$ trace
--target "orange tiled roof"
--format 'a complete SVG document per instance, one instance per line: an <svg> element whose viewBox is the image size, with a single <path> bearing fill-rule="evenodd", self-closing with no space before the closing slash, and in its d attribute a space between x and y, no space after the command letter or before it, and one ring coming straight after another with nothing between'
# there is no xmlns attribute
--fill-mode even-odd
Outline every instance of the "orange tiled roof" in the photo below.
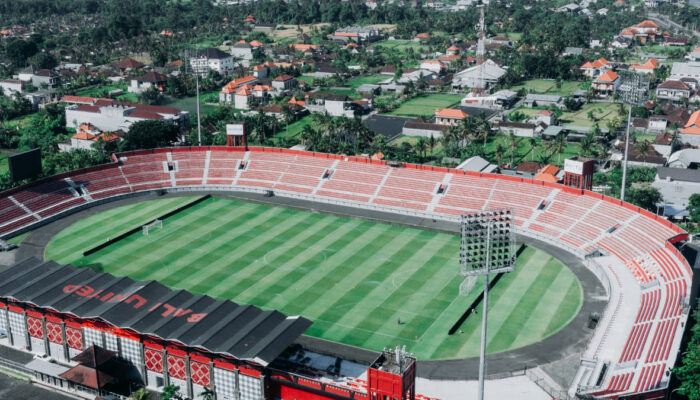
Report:
<svg viewBox="0 0 700 400"><path fill-rule="evenodd" d="M690 116L685 126L685 128L694 127L700 128L700 110L697 110Z"/></svg>
<svg viewBox="0 0 700 400"><path fill-rule="evenodd" d="M85 140L92 140L96 137L95 136L87 132L80 130L82 131L78 131L74 136L73 134L72 139Z"/></svg>
<svg viewBox="0 0 700 400"><path fill-rule="evenodd" d="M447 108L443 109L436 109L435 115L438 117L447 118L453 118L462 119L468 117L468 114L461 110L457 109L454 109Z"/></svg>
<svg viewBox="0 0 700 400"><path fill-rule="evenodd" d="M456 46L453 45L449 47L448 46L447 51L459 51L459 48Z"/></svg>
<svg viewBox="0 0 700 400"><path fill-rule="evenodd" d="M648 60L648 61L641 65L637 64L633 65L630 66L631 69L652 70L658 67L659 65L658 61L654 58L652 58Z"/></svg>
<svg viewBox="0 0 700 400"><path fill-rule="evenodd" d="M637 27L644 28L659 28L659 25L654 22L650 20L644 20L636 25Z"/></svg>
<svg viewBox="0 0 700 400"><path fill-rule="evenodd" d="M429 39L430 37L431 36L427 33L421 33L416 35L416 38L423 39Z"/></svg>
<svg viewBox="0 0 700 400"><path fill-rule="evenodd" d="M258 47L263 46L263 43L259 42L261 41L254 40L249 43L252 47Z"/></svg>
<svg viewBox="0 0 700 400"><path fill-rule="evenodd" d="M606 73L598 77L595 81L598 82L612 82L616 81L619 77L619 75L613 71L609 69Z"/></svg>
<svg viewBox="0 0 700 400"><path fill-rule="evenodd" d="M304 106L305 105L305 101L295 99L297 98L293 96L288 102L290 104L295 104L300 106Z"/></svg>
<svg viewBox="0 0 700 400"><path fill-rule="evenodd" d="M339 32L338 32L336 32L335 31L334 36L349 37L358 37L358 33Z"/></svg>
<svg viewBox="0 0 700 400"><path fill-rule="evenodd" d="M101 139L101 140L105 142L109 142L114 141L119 139L119 136L116 135L110 132L104 132L94 138L94 141L97 141Z"/></svg>
<svg viewBox="0 0 700 400"><path fill-rule="evenodd" d="M309 44L290 44L289 47L297 51L317 50L318 46L317 45Z"/></svg>

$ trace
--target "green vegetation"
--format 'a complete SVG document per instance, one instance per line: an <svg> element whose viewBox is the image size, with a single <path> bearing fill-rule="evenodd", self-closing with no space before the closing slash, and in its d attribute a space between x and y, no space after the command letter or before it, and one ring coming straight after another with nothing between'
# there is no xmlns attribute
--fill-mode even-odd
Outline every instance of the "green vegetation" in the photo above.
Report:
<svg viewBox="0 0 700 400"><path fill-rule="evenodd" d="M388 79L392 77L381 75L369 75L367 76L362 76L351 79L345 84L353 89L355 89L364 84L375 84Z"/></svg>
<svg viewBox="0 0 700 400"><path fill-rule="evenodd" d="M375 46L380 46L385 48L399 50L404 51L410 48L416 51L422 51L423 45L419 42L412 40L385 40L374 43Z"/></svg>
<svg viewBox="0 0 700 400"><path fill-rule="evenodd" d="M8 171L9 167L8 162L8 154L4 153L5 152L0 152L0 174L2 174Z"/></svg>
<svg viewBox="0 0 700 400"><path fill-rule="evenodd" d="M681 383L678 389L678 393L685 396L689 399L700 399L700 324L697 323L700 321L700 300L698 303L691 317L687 323L693 327L690 328L691 336L687 346L687 350L682 354L682 358L680 366L676 367L674 371Z"/></svg>
<svg viewBox="0 0 700 400"><path fill-rule="evenodd" d="M620 105L612 103L589 103L582 106L580 110L574 111L564 111L557 117L561 124L588 127L592 127L596 123L602 128L607 128L607 124L611 121L615 121L619 122L622 118L626 118L626 112L624 117L619 114ZM515 111L522 113L529 117L535 116L542 108L532 108L518 107Z"/></svg>
<svg viewBox="0 0 700 400"><path fill-rule="evenodd" d="M425 117L433 117L436 108L447 108L459 103L464 96L447 94L429 94L427 95L420 95L414 98L410 99L403 103L396 109L388 113L391 115L396 115L414 117L424 116Z"/></svg>
<svg viewBox="0 0 700 400"><path fill-rule="evenodd" d="M306 333L318 337L375 350L403 343L421 359L455 358L478 355L481 318L470 317L461 327L461 332L448 337L447 332L478 294L478 288L468 297L458 297L458 288L463 277L457 272L459 237L452 235L217 198L212 198L164 221L163 230L154 230L147 236L137 233L88 257L81 257L82 251L130 227L137 226L188 199L173 198L140 203L110 210L81 220L58 234L47 247L46 258L79 266L98 265L106 272L138 279L155 279L173 287L270 309L278 309L289 315L303 315L315 322ZM556 259L534 248L527 248L519 258L517 271L503 276L491 292L490 305L489 353L495 353L537 342L562 328L577 314L582 301L582 290L574 274Z"/></svg>
<svg viewBox="0 0 700 400"><path fill-rule="evenodd" d="M311 115L308 115L294 122L289 124L288 129L285 125L275 136L278 137L290 138L294 138L300 135L304 128L312 123Z"/></svg>
<svg viewBox="0 0 700 400"><path fill-rule="evenodd" d="M28 233L29 232L27 232L11 238L7 241L9 242L16 245L19 245L24 238L25 238Z"/></svg>
<svg viewBox="0 0 700 400"><path fill-rule="evenodd" d="M518 91L524 89L529 93L547 94L565 96L571 96L575 91L583 88L583 82L575 81L560 81L558 85L556 80L533 79L521 83L511 88L514 91Z"/></svg>

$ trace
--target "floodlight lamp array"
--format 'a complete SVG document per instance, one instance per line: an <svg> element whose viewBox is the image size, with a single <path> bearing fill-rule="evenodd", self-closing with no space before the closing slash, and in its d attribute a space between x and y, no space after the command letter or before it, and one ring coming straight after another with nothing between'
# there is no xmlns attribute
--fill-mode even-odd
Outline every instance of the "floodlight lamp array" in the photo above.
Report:
<svg viewBox="0 0 700 400"><path fill-rule="evenodd" d="M511 209L495 209L481 212L471 212L463 214L461 220L461 235L460 258L461 273L466 276L473 275L479 275L513 271L516 256L514 228L513 223L513 213Z"/></svg>

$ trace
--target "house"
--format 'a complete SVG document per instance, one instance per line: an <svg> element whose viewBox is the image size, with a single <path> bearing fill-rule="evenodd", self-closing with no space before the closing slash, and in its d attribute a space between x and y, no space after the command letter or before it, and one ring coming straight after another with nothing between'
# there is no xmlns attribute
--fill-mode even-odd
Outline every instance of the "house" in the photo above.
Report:
<svg viewBox="0 0 700 400"><path fill-rule="evenodd" d="M166 86L168 77L152 70L145 74L139 77L133 77L128 88L128 92L135 93L140 93L144 91L149 89L153 89L158 91L163 92Z"/></svg>
<svg viewBox="0 0 700 400"><path fill-rule="evenodd" d="M643 64L632 63L629 67L631 71L648 75L653 74L655 69L659 67L659 61L655 58L651 58Z"/></svg>
<svg viewBox="0 0 700 400"><path fill-rule="evenodd" d="M460 60L462 58L458 55L450 55L448 56L440 56L439 55L438 60L449 68L449 67L452 62Z"/></svg>
<svg viewBox="0 0 700 400"><path fill-rule="evenodd" d="M436 74L441 75L447 71L447 66L438 60L424 60L420 65L420 69L428 70L433 72Z"/></svg>
<svg viewBox="0 0 700 400"><path fill-rule="evenodd" d="M272 98L272 93L275 89L266 85L257 85L245 84L236 89L234 96L234 107L237 109L245 110L253 108L258 105L265 104L269 102Z"/></svg>
<svg viewBox="0 0 700 400"><path fill-rule="evenodd" d="M642 43L644 43L648 40L655 40L658 35L659 37L659 25L653 21L649 20L645 20L635 25L628 27L622 30L619 35L627 39L632 40L636 38Z"/></svg>
<svg viewBox="0 0 700 400"><path fill-rule="evenodd" d="M127 133L129 128L134 122L148 120L159 120L172 123L183 129L189 126L189 113L172 107L156 106L135 103L119 102L109 99L91 98L91 102L87 104L75 104L67 106L65 110L66 127L78 128L83 124L88 124L101 131L112 131L122 130Z"/></svg>
<svg viewBox="0 0 700 400"><path fill-rule="evenodd" d="M673 152L676 143L673 135L667 132L662 132L657 135L653 141L652 145L657 152L664 157L668 159L670 164L670 157Z"/></svg>
<svg viewBox="0 0 700 400"><path fill-rule="evenodd" d="M468 117L467 113L459 109L454 109L447 108L443 109L436 109L435 114L435 123L439 125L450 126L459 124L462 119Z"/></svg>
<svg viewBox="0 0 700 400"><path fill-rule="evenodd" d="M419 117L414 120L406 121L403 126L402 134L408 136L419 136L428 138L432 136L437 139L442 137L444 132L449 129L449 125L444 125L431 122L422 117Z"/></svg>
<svg viewBox="0 0 700 400"><path fill-rule="evenodd" d="M69 151L73 149L84 149L91 150L93 144L100 141L107 142L111 142L120 140L124 133L123 131L119 130L115 132L103 132L98 129L89 123L85 123L80 125L76 130L78 131L73 135L68 143L59 143L59 149L62 151Z"/></svg>
<svg viewBox="0 0 700 400"><path fill-rule="evenodd" d="M332 35L332 40L335 40L345 42L351 41L358 42L372 41L377 39L380 37L380 33L378 29L373 27L359 27L354 26L350 27L347 27L336 30Z"/></svg>
<svg viewBox="0 0 700 400"><path fill-rule="evenodd" d="M453 81L453 87L483 88L485 89L498 83L507 71L491 59L487 59L483 63L466 69L455 74Z"/></svg>
<svg viewBox="0 0 700 400"><path fill-rule="evenodd" d="M553 125L555 121L555 113L549 110L539 110L536 116L536 122L538 123L542 123L548 126Z"/></svg>
<svg viewBox="0 0 700 400"><path fill-rule="evenodd" d="M683 98L688 99L692 93L692 89L682 81L678 80L667 80L658 85L656 92L657 100L665 101L678 102Z"/></svg>
<svg viewBox="0 0 700 400"><path fill-rule="evenodd" d="M294 51L313 55L314 54L320 49L317 45L309 44L291 44L290 43L289 48Z"/></svg>
<svg viewBox="0 0 700 400"><path fill-rule="evenodd" d="M344 116L352 118L356 115L357 107L348 96L334 94L314 92L305 94L305 104L307 109L311 112L327 113L332 116Z"/></svg>
<svg viewBox="0 0 700 400"><path fill-rule="evenodd" d="M60 74L52 70L46 69L41 69L34 73L31 79L32 85L41 88L47 88L52 89L57 88L60 84Z"/></svg>
<svg viewBox="0 0 700 400"><path fill-rule="evenodd" d="M222 75L228 75L234 71L234 57L230 54L224 52L216 48L209 47L199 51L195 57L190 58L190 63L192 71L203 76L207 75L210 71L214 71Z"/></svg>
<svg viewBox="0 0 700 400"><path fill-rule="evenodd" d="M226 84L220 92L219 102L224 103L234 103L235 101L234 96L237 91L241 87L245 85L252 85L257 83L258 79L253 76L249 75L244 77L235 79Z"/></svg>
<svg viewBox="0 0 700 400"><path fill-rule="evenodd" d="M490 42L492 44L499 45L512 46L512 41L508 38L504 36L498 36L490 38Z"/></svg>
<svg viewBox="0 0 700 400"><path fill-rule="evenodd" d="M662 46L673 47L683 47L687 45L690 38L686 37L668 37L662 45Z"/></svg>
<svg viewBox="0 0 700 400"><path fill-rule="evenodd" d="M690 116L684 127L680 132L680 140L684 143L689 144L695 146L700 146L700 110L697 110Z"/></svg>
<svg viewBox="0 0 700 400"><path fill-rule="evenodd" d="M603 43L603 41L600 37L596 36L592 36L590 40L589 41L589 46L591 49L599 47L602 47Z"/></svg>
<svg viewBox="0 0 700 400"><path fill-rule="evenodd" d="M563 53L561 54L564 56L578 56L583 55L583 48L575 47L566 47Z"/></svg>
<svg viewBox="0 0 700 400"><path fill-rule="evenodd" d="M674 152L669 158L668 161L667 166L671 168L698 169L700 168L700 149L689 148Z"/></svg>
<svg viewBox="0 0 700 400"><path fill-rule="evenodd" d="M458 47L454 45L452 45L446 49L446 55L450 56L459 55L461 51L462 50Z"/></svg>
<svg viewBox="0 0 700 400"><path fill-rule="evenodd" d="M618 74L611 70L609 70L594 80L591 86L596 93L601 96L607 96L612 94L620 87L621 80Z"/></svg>
<svg viewBox="0 0 700 400"><path fill-rule="evenodd" d="M116 68L121 72L128 72L138 70L143 68L144 64L133 59L129 57L127 57L115 63L114 66Z"/></svg>
<svg viewBox="0 0 700 400"><path fill-rule="evenodd" d="M610 45L613 49L625 49L630 47L632 42L632 40L621 36L615 36L612 41Z"/></svg>
<svg viewBox="0 0 700 400"><path fill-rule="evenodd" d="M397 83L402 84L406 84L410 82L417 82L420 80L427 82L437 78L437 74L430 70L422 69L416 69L414 70L406 69L399 79L398 78Z"/></svg>
<svg viewBox="0 0 700 400"><path fill-rule="evenodd" d="M700 62L689 62L685 63L679 62L675 62L672 66L670 75L669 79L674 79L679 80L682 78L692 78L700 82Z"/></svg>
<svg viewBox="0 0 700 400"><path fill-rule="evenodd" d="M455 167L455 169L467 171L486 173L495 173L497 166L488 162L488 161L479 156L474 156L467 159L463 162Z"/></svg>
<svg viewBox="0 0 700 400"><path fill-rule="evenodd" d="M551 183L555 183L559 182L560 178L558 176L560 172L559 168L552 164L548 164L541 169L540 169L533 179L535 180L548 182Z"/></svg>
<svg viewBox="0 0 700 400"><path fill-rule="evenodd" d="M552 95L538 94L533 93L531 94L527 94L524 100L524 104L528 107L532 108L537 106L544 107L554 106L559 107L563 107L564 97L556 95Z"/></svg>
<svg viewBox="0 0 700 400"><path fill-rule="evenodd" d="M232 58L232 62L247 67L250 65L250 62L253 58L253 54L254 48L248 43L242 40L230 47L229 51Z"/></svg>
<svg viewBox="0 0 700 400"><path fill-rule="evenodd" d="M687 206L689 197L693 194L700 193L700 170L680 168L658 167L656 176L652 186L659 190L664 200L664 215L675 217L684 217L688 216Z"/></svg>
<svg viewBox="0 0 700 400"><path fill-rule="evenodd" d="M514 122L502 121L497 126L498 130L502 133L507 135L512 132L515 136L522 137L535 137L536 130L537 126L535 124L529 123Z"/></svg>
<svg viewBox="0 0 700 400"><path fill-rule="evenodd" d="M273 75L277 73L279 69L275 63L269 61L262 64L253 67L253 76L259 79L264 79L271 75Z"/></svg>
<svg viewBox="0 0 700 400"><path fill-rule="evenodd" d="M517 101L517 93L510 90L504 89L492 94L480 95L473 93L468 93L461 101L461 105L466 107L467 106L491 108L501 109L505 108L509 108Z"/></svg>
<svg viewBox="0 0 700 400"><path fill-rule="evenodd" d="M613 65L608 61L602 57L594 61L589 61L583 64L580 68L582 74L591 78L595 78L599 76L608 70L612 69Z"/></svg>
<svg viewBox="0 0 700 400"><path fill-rule="evenodd" d="M700 46L696 48L687 55L685 57L687 60L692 61L700 61Z"/></svg>
<svg viewBox="0 0 700 400"><path fill-rule="evenodd" d="M543 167L542 163L531 161L523 161L517 165L514 169L503 171L507 173L505 174L521 176L527 178L533 178Z"/></svg>
<svg viewBox="0 0 700 400"><path fill-rule="evenodd" d="M286 74L284 74L277 77L272 80L272 86L278 93L294 89L298 85L298 81L293 77Z"/></svg>
<svg viewBox="0 0 700 400"><path fill-rule="evenodd" d="M342 71L330 64L319 64L314 72L303 73L304 76L309 76L319 78L328 78L333 77L342 73Z"/></svg>
<svg viewBox="0 0 700 400"><path fill-rule="evenodd" d="M396 74L397 70L397 68L395 66L391 65L387 65L383 67L382 67L380 71L380 75L388 76L392 76L392 77Z"/></svg>
<svg viewBox="0 0 700 400"><path fill-rule="evenodd" d="M16 93L22 93L24 88L25 83L20 80L15 80L8 79L0 81L0 87L2 90L2 94L7 97L11 97Z"/></svg>
<svg viewBox="0 0 700 400"><path fill-rule="evenodd" d="M430 39L431 36L427 33L420 33L415 36L414 41L419 41L426 40Z"/></svg>
<svg viewBox="0 0 700 400"><path fill-rule="evenodd" d="M581 7L577 4L573 3L569 3L556 9L556 12L565 13L575 13L579 11Z"/></svg>

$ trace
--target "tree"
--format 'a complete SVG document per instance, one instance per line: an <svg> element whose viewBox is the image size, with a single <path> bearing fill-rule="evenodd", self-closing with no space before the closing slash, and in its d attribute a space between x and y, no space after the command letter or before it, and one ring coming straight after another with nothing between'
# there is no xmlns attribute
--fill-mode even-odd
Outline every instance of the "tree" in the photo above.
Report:
<svg viewBox="0 0 700 400"><path fill-rule="evenodd" d="M124 137L122 144L122 150L128 150L145 149L171 146L174 142L178 140L179 133L178 129L175 125L165 122L157 120L147 120L134 123Z"/></svg>
<svg viewBox="0 0 700 400"><path fill-rule="evenodd" d="M7 59L17 66L24 66L28 58L34 55L39 51L35 43L31 41L27 41L18 39L14 39L8 43L5 47L5 52Z"/></svg>
<svg viewBox="0 0 700 400"><path fill-rule="evenodd" d="M52 69L58 65L58 62L54 56L48 53L44 52L39 52L28 59L29 63L41 69Z"/></svg>
<svg viewBox="0 0 700 400"><path fill-rule="evenodd" d="M147 104L152 105L158 104L161 100L163 96L159 91L153 88L149 88L138 94L138 98L140 102Z"/></svg>
<svg viewBox="0 0 700 400"><path fill-rule="evenodd" d="M183 396L180 392L180 387L175 385L168 385L163 388L161 395L161 399L164 400L183 400Z"/></svg>
<svg viewBox="0 0 700 400"><path fill-rule="evenodd" d="M147 390L145 388L141 388L133 392L129 398L131 400L150 400L151 398L151 393Z"/></svg>
<svg viewBox="0 0 700 400"><path fill-rule="evenodd" d="M205 386L203 389L203 391L198 395L200 396L202 400L214 400L215 398L215 392L210 389L210 388Z"/></svg>
<svg viewBox="0 0 700 400"><path fill-rule="evenodd" d="M691 221L695 223L700 223L700 194L696 193L689 197L687 209L689 213Z"/></svg>
<svg viewBox="0 0 700 400"><path fill-rule="evenodd" d="M693 319L695 322L690 330L692 334L688 344L687 350L683 355L681 365L675 368L674 372L680 381L680 385L677 392L691 399L700 399L700 324L697 322L700 321L700 301L699 301L693 313Z"/></svg>
<svg viewBox="0 0 700 400"><path fill-rule="evenodd" d="M662 202L663 198L659 191L651 185L645 184L637 188L633 187L627 190L625 200L631 203L655 213L657 203Z"/></svg>

